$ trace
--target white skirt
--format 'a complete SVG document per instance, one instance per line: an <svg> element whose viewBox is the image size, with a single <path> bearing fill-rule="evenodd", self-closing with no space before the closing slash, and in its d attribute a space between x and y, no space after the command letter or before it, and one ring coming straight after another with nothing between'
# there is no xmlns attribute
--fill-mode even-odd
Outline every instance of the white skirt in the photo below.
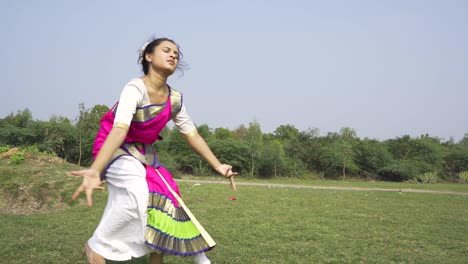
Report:
<svg viewBox="0 0 468 264"><path fill-rule="evenodd" d="M137 258L154 251L145 244L145 234L147 222L147 216L148 188L146 180L146 169L138 160L130 156L122 156L115 160L108 169L106 175L106 179L108 191L108 201L101 220L93 235L88 242L90 248L94 251L108 260L119 261L130 260L132 257Z"/></svg>

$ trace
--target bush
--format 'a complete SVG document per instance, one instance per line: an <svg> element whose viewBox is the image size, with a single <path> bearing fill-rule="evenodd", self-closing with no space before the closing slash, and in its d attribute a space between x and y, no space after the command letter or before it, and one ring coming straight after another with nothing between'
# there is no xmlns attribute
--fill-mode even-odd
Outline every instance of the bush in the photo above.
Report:
<svg viewBox="0 0 468 264"><path fill-rule="evenodd" d="M8 151L12 148L11 147L7 145L8 146L0 146L0 154Z"/></svg>
<svg viewBox="0 0 468 264"><path fill-rule="evenodd" d="M433 183L437 182L438 179L437 172L427 172L422 174L421 174L416 177L419 183L420 182L425 184L426 183Z"/></svg>
<svg viewBox="0 0 468 264"><path fill-rule="evenodd" d="M51 156L53 157L57 156L56 153L53 152L41 151L37 145L34 145L25 147L22 148L25 153L30 153L30 154L46 156Z"/></svg>
<svg viewBox="0 0 468 264"><path fill-rule="evenodd" d="M42 154L38 147L36 146L38 145L34 145L25 147L22 148L24 152L34 154Z"/></svg>
<svg viewBox="0 0 468 264"><path fill-rule="evenodd" d="M422 171L420 163L416 161L412 160L397 160L379 170L379 174L382 180L387 181L406 181L415 179Z"/></svg>
<svg viewBox="0 0 468 264"><path fill-rule="evenodd" d="M193 174L197 176L204 176L211 175L212 173L211 167L209 167L204 160L200 159L199 160L198 165L192 167L193 171Z"/></svg>
<svg viewBox="0 0 468 264"><path fill-rule="evenodd" d="M286 175L290 177L299 178L303 176L305 172L305 167L302 162L298 159L287 157L286 160Z"/></svg>
<svg viewBox="0 0 468 264"><path fill-rule="evenodd" d="M173 157L163 150L164 151L159 151L157 154L158 159L163 166L168 170L170 171L174 178L178 176L177 165Z"/></svg>
<svg viewBox="0 0 468 264"><path fill-rule="evenodd" d="M25 157L24 153L20 152L16 152L18 153L13 154L10 158L9 160L10 164L15 165L21 164L25 159Z"/></svg>
<svg viewBox="0 0 468 264"><path fill-rule="evenodd" d="M458 174L459 178L459 183L464 184L468 184L468 171L465 171L461 172Z"/></svg>

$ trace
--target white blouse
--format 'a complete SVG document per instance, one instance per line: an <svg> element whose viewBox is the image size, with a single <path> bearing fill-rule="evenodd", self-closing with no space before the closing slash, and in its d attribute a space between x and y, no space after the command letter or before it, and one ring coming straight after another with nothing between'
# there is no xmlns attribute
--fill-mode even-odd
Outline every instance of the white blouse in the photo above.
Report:
<svg viewBox="0 0 468 264"><path fill-rule="evenodd" d="M143 107L151 104L148 95L146 87L142 79L136 78L130 81L124 88L121 94L118 107L114 121L114 124L118 123L122 123L130 127L130 124L137 107ZM196 131L196 127L189 116L183 103L179 112L173 119L175 125L181 133L188 134L192 133Z"/></svg>

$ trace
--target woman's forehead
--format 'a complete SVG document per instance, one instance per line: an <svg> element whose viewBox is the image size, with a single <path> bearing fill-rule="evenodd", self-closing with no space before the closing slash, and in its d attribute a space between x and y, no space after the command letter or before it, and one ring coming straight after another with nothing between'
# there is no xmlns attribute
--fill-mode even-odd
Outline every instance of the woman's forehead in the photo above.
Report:
<svg viewBox="0 0 468 264"><path fill-rule="evenodd" d="M174 50L178 51L177 45L176 45L173 43L169 41L164 41L159 45L161 48L165 48L166 47L172 49L170 50Z"/></svg>

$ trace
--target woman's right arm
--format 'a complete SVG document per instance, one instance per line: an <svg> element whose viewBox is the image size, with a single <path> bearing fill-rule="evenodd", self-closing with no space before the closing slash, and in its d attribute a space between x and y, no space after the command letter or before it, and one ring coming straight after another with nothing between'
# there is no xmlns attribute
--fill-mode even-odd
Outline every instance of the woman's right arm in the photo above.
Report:
<svg viewBox="0 0 468 264"><path fill-rule="evenodd" d="M145 88L140 86L134 80L125 86L121 94L115 115L113 127L107 137L93 163L90 168L91 170L95 170L101 173L110 160L115 151L122 145L127 135L131 121L136 111L137 106L141 103L142 97Z"/></svg>
<svg viewBox="0 0 468 264"><path fill-rule="evenodd" d="M123 143L126 137L128 130L118 126L113 126L105 141L102 146L95 160L90 167L90 169L95 170L101 173L105 167L109 162L112 156L115 152Z"/></svg>
<svg viewBox="0 0 468 264"><path fill-rule="evenodd" d="M100 176L101 173L105 167L109 162L112 156L115 152L123 143L127 134L128 130L117 126L114 126L111 130L101 148L95 160L92 164L89 169L82 170L78 171L71 171L70 175L83 177L83 182L76 190L72 196L72 200L74 200L84 191L86 192L87 204L90 208L92 205L92 193L94 189L98 189L102 190L105 189L101 186L102 182Z"/></svg>
<svg viewBox="0 0 468 264"><path fill-rule="evenodd" d="M118 107L115 115L113 127L107 136L96 158L89 169L78 171L74 171L70 172L71 175L83 177L83 182L77 189L72 196L73 201L79 196L81 192L86 191L87 205L92 207L92 193L94 189L105 189L100 186L102 183L100 175L109 162L112 156L115 152L123 143L127 135L131 121L138 105L140 104L145 87L141 85L142 81L135 80L127 84L124 88L121 94Z"/></svg>

